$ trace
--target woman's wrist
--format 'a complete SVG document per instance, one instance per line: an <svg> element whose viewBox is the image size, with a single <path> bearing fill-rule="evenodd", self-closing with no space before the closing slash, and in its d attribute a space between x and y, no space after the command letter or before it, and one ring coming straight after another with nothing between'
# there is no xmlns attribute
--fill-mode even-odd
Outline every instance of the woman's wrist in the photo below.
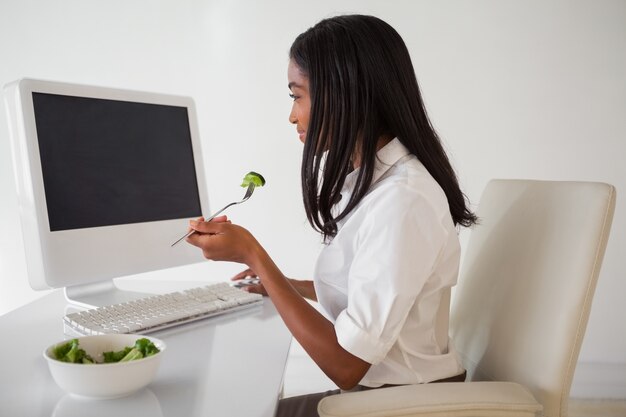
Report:
<svg viewBox="0 0 626 417"><path fill-rule="evenodd" d="M253 245L251 245L250 249L246 251L245 264L259 276L265 276L278 274L283 275L278 269L269 255L261 245L255 240Z"/></svg>

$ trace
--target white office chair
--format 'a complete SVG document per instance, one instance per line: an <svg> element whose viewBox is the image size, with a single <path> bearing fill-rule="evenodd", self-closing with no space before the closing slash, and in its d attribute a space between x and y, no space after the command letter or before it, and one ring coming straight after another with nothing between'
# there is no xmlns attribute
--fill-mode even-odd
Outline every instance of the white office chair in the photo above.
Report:
<svg viewBox="0 0 626 417"><path fill-rule="evenodd" d="M325 398L319 403L318 411L322 417L373 416L448 416L495 417L566 416L569 392L586 326L599 272L608 238L615 205L615 188L603 183L512 180L493 180L487 186L481 198L477 212L481 223L472 230L452 306L450 322L451 336L468 372L468 382L414 385L343 394Z"/></svg>

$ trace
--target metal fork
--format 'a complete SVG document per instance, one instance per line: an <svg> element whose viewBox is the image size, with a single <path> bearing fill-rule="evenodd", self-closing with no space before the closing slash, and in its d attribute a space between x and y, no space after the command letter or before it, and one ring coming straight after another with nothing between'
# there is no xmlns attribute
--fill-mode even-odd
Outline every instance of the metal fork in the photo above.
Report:
<svg viewBox="0 0 626 417"><path fill-rule="evenodd" d="M213 214L204 221L209 222L225 210L230 207L244 202L248 200L254 192L255 186L256 185L251 181L242 200L230 203L218 211ZM185 239L195 233L196 233L196 230L192 230L183 236L173 243L171 245L172 247L184 239Z"/></svg>

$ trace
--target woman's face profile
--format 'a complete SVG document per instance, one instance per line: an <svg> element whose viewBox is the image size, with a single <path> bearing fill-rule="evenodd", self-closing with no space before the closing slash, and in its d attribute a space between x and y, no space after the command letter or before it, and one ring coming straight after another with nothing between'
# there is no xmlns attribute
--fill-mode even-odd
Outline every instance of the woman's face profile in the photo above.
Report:
<svg viewBox="0 0 626 417"><path fill-rule="evenodd" d="M303 74L301 70L293 60L290 60L288 67L288 87L291 91L290 96L293 100L292 109L289 118L290 123L295 124L301 143L305 142L309 121L311 102L310 104L309 85L308 77Z"/></svg>

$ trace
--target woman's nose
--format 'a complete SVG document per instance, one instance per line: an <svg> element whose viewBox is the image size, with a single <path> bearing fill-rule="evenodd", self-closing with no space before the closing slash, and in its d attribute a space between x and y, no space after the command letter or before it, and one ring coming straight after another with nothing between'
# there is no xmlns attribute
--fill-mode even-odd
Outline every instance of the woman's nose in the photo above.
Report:
<svg viewBox="0 0 626 417"><path fill-rule="evenodd" d="M291 111L289 115L289 122L293 124L296 124L298 120L296 114L296 113L293 107L292 107Z"/></svg>

